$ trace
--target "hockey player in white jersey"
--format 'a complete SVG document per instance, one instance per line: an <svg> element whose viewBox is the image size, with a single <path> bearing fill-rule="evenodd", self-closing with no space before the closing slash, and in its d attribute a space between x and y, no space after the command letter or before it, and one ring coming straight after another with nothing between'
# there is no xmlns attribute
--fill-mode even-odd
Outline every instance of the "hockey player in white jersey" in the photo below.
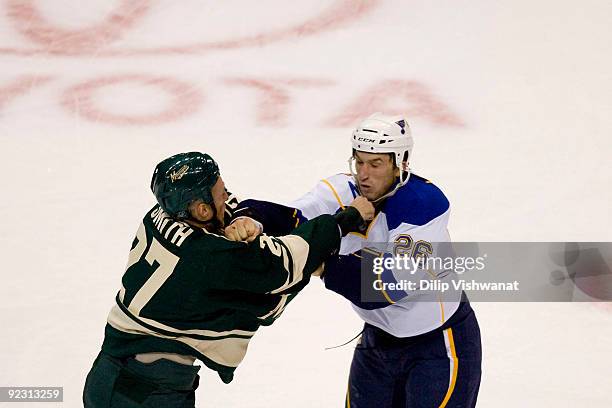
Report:
<svg viewBox="0 0 612 408"><path fill-rule="evenodd" d="M335 175L322 180L309 192L283 209L249 200L241 205L240 212L260 221L268 234L283 233L295 220L280 222L283 218L310 219L322 214L333 214L342 209L358 195L363 195L376 205L376 215L363 233L351 233L342 239L339 255L327 261L323 277L326 287L350 300L355 311L366 323L352 361L345 407L359 408L416 407L475 407L481 376L481 348L479 325L465 295L460 292L455 299L447 297L439 302L421 301L419 296L401 291L390 292L380 291L380 299L364 298L361 268L367 254L361 251L364 243L390 243L415 256L421 253L434 254L434 244L451 240L447 228L451 207L444 194L430 181L410 172L408 164L412 157L413 139L405 118L374 114L363 121L352 134L351 173ZM227 234L237 239L244 238L238 231L244 229L239 221L228 226Z"/></svg>

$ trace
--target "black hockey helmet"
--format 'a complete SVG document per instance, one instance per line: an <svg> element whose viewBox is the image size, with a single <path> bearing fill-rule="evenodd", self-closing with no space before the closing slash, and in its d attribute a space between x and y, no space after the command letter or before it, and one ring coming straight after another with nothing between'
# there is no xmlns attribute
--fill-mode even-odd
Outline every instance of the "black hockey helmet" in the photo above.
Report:
<svg viewBox="0 0 612 408"><path fill-rule="evenodd" d="M214 203L211 190L220 176L219 167L212 157L207 154L198 152L188 152L174 155L160 162L156 167L151 180L151 189L162 209L171 216L178 219L184 219L189 217L188 207L193 200L200 199L209 204Z"/></svg>

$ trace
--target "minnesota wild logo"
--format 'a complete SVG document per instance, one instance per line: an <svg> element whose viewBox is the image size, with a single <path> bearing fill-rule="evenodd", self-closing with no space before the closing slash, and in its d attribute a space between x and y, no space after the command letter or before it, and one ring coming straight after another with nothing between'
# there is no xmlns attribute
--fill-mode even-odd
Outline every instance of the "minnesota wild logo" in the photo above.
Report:
<svg viewBox="0 0 612 408"><path fill-rule="evenodd" d="M189 166L187 165L183 165L182 167L175 171L170 174L171 181L174 182L181 179L187 172L189 170Z"/></svg>

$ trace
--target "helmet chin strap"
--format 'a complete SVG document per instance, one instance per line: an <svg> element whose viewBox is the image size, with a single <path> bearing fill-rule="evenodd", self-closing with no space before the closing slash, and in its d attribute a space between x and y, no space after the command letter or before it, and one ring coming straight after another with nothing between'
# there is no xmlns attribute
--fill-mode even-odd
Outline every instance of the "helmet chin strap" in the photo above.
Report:
<svg viewBox="0 0 612 408"><path fill-rule="evenodd" d="M409 169L404 172L407 173L404 180L402 182L402 175L400 175L400 181L395 185L393 189L388 192L380 197L370 202L375 203L377 203L384 199L394 195L397 190L408 182L411 173L410 173Z"/></svg>

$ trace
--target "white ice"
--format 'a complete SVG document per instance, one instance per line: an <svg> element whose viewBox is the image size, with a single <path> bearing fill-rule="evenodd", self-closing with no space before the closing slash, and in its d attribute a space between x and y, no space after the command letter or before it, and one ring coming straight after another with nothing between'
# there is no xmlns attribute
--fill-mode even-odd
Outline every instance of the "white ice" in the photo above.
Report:
<svg viewBox="0 0 612 408"><path fill-rule="evenodd" d="M239 195L285 201L303 194L321 178L345 170L351 125L331 126L328 121L359 102L360 95L386 80L413 81L462 121L464 126L444 125L433 116L442 106L390 95L388 106L408 111L416 143L412 167L442 187L452 202L451 235L456 241L612 241L611 143L611 2L602 0L396 1L209 2L187 1L4 1L0 2L0 247L2 283L0 287L0 385L64 386L64 406L79 407L84 379L102 342L105 320L119 286L131 241L141 217L154 201L147 187L154 164L171 153L196 149L211 153L221 165L226 184ZM612 407L610 392L612 373L612 308L609 303L519 304L479 303L473 305L481 324L484 358L479 407ZM327 351L323 348L339 344L360 332L361 324L346 301L314 282L291 304L277 323L257 333L233 383L224 386L213 372L204 368L197 398L200 407L340 407L343 403L353 346ZM94 116L100 112L134 118L164 110L174 99L156 87L123 82L97 88L90 101L79 99L73 87L114 75L167 77L193 86L178 98L200 93L203 98L175 120L132 124ZM130 25L113 34L101 29L91 42L74 40L86 29L104 25L105 17L123 3L149 7ZM228 41L295 26L336 6L329 29L312 30L234 47ZM243 83L247 80L263 80L287 90L286 106ZM220 47L149 53L139 51L213 42ZM15 3L35 6L43 21L15 8ZM376 104L364 97L361 105L376 110ZM57 30L54 38L45 29L45 22Z"/></svg>

